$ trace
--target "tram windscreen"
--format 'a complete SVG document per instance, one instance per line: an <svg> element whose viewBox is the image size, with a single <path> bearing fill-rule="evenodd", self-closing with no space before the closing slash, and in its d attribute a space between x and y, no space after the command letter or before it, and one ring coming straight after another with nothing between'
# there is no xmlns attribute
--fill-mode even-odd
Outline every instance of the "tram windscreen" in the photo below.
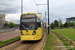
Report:
<svg viewBox="0 0 75 50"><path fill-rule="evenodd" d="M26 30L34 30L35 29L35 22L23 22L21 23L21 28L19 29L24 30L24 27L25 27ZM24 25L22 26L22 25ZM23 27L23 26L25 26Z"/></svg>
<svg viewBox="0 0 75 50"><path fill-rule="evenodd" d="M24 27L25 27L26 30L34 30L35 29L35 18L23 18L21 19L21 25L20 25L20 28L21 30L24 30ZM22 26L22 25L24 25ZM23 27L23 26L25 26Z"/></svg>

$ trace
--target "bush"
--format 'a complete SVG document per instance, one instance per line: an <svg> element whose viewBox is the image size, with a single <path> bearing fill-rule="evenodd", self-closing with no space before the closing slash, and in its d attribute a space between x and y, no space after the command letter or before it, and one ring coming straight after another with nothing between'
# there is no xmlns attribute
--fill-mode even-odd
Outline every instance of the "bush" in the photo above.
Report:
<svg viewBox="0 0 75 50"><path fill-rule="evenodd" d="M52 22L50 26L51 26L51 29L54 29L54 24Z"/></svg>
<svg viewBox="0 0 75 50"><path fill-rule="evenodd" d="M16 26L14 23L10 22L8 25L9 28L12 28Z"/></svg>

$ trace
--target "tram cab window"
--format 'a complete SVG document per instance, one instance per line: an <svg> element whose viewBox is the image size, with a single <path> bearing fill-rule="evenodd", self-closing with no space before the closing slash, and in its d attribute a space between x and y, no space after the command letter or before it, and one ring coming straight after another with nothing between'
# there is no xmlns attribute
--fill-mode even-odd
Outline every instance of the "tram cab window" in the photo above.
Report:
<svg viewBox="0 0 75 50"><path fill-rule="evenodd" d="M41 27L41 22L36 22L36 26L35 29L38 29L36 28Z"/></svg>
<svg viewBox="0 0 75 50"><path fill-rule="evenodd" d="M37 17L37 25L36 23L37 27L41 27L41 21L39 17Z"/></svg>

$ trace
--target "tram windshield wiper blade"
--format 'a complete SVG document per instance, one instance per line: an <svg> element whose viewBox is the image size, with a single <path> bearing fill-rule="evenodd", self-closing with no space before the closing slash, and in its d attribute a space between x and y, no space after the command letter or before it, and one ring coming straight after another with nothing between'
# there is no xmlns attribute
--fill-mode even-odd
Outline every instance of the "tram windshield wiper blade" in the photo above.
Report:
<svg viewBox="0 0 75 50"><path fill-rule="evenodd" d="M22 25L27 32L28 32L28 31L23 24Z"/></svg>

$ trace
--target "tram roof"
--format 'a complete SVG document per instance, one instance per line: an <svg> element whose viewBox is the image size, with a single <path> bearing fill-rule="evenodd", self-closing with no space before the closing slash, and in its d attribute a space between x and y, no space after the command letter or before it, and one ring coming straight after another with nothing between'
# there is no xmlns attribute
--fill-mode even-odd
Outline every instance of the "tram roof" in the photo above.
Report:
<svg viewBox="0 0 75 50"><path fill-rule="evenodd" d="M36 14L36 16L41 18L42 17L38 14L34 12L29 12L31 13L23 13L20 15L27 14Z"/></svg>

